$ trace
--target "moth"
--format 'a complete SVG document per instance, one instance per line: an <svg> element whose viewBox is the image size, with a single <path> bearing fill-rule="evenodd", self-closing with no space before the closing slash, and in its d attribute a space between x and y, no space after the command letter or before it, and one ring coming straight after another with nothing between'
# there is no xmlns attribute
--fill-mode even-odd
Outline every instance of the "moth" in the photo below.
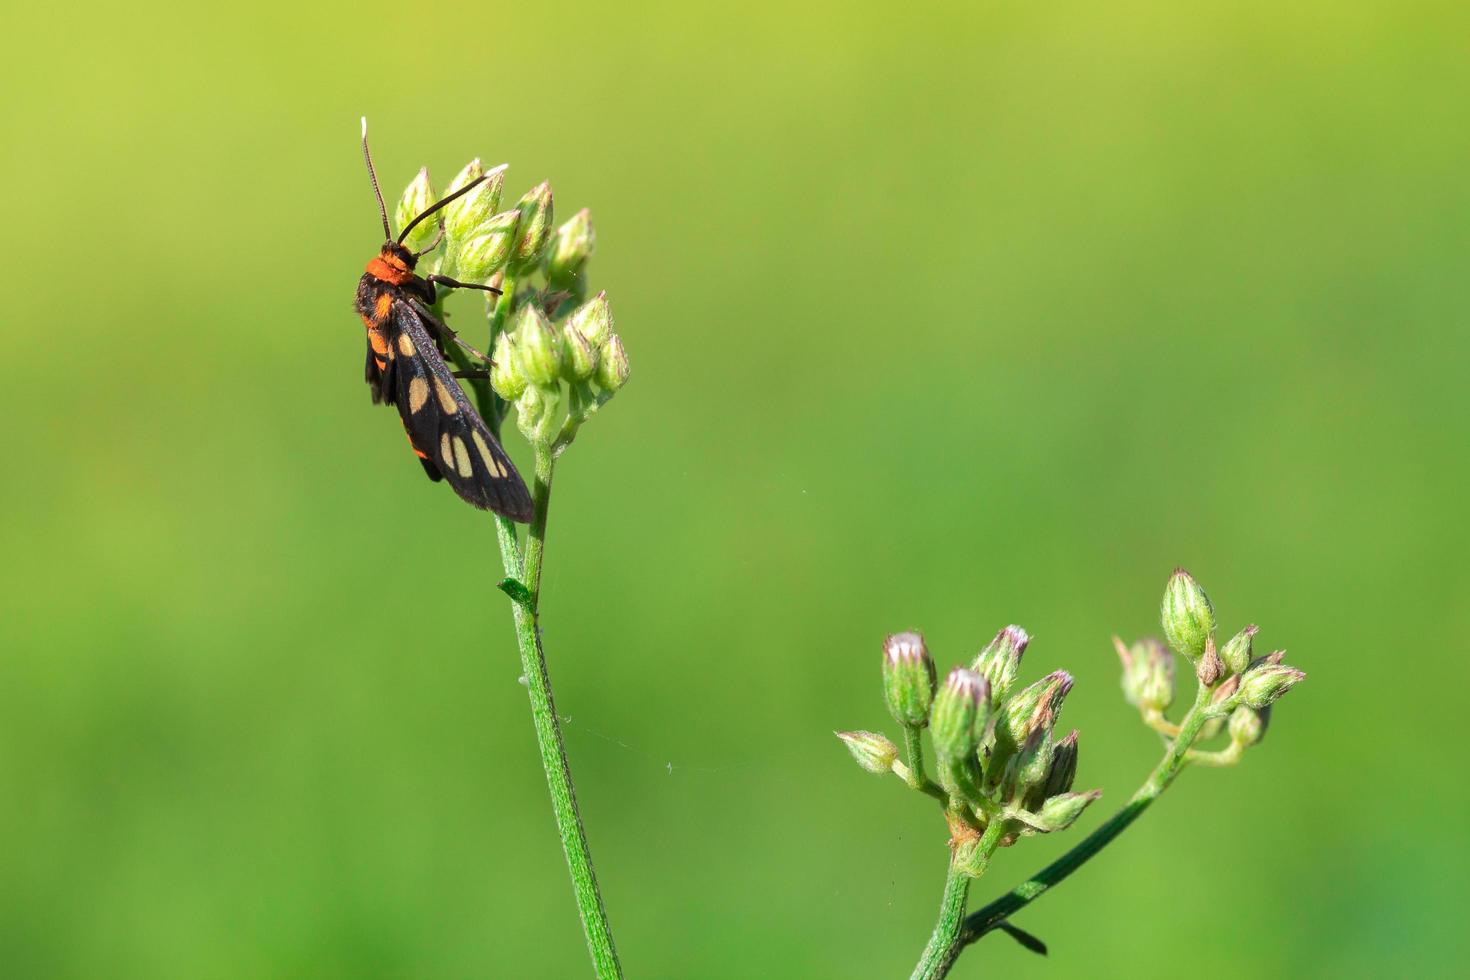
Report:
<svg viewBox="0 0 1470 980"><path fill-rule="evenodd" d="M416 253L402 244L416 226L490 177L483 176L426 208L393 237L369 151L365 118L362 133L362 148L382 220L385 240L358 283L354 305L367 330L366 380L374 403L396 405L410 444L430 481L446 481L465 502L522 523L531 521L534 504L524 482L494 434L470 402L444 358L440 345L456 343L487 365L490 360L462 340L430 311L440 289L468 288L500 293L494 287L465 283L440 275L418 276L415 272L417 261L438 246L444 235L443 225L433 243Z"/></svg>

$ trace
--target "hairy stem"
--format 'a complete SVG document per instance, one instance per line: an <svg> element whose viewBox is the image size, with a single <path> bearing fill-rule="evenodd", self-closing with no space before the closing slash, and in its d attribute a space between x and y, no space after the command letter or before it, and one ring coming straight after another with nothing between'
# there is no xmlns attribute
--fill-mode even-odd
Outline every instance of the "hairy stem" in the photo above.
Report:
<svg viewBox="0 0 1470 980"><path fill-rule="evenodd" d="M964 948L965 916L967 898L972 876L959 868L957 859L959 854L957 849L949 865L939 916L928 943L911 976L911 980L937 980L947 975L955 960ZM978 844L978 850L982 860L987 860L997 847L1004 830L1004 821L994 820L986 829Z"/></svg>
<svg viewBox="0 0 1470 980"><path fill-rule="evenodd" d="M521 580L530 595L526 602L513 602L515 629L540 754L588 948L598 980L623 977L594 870L588 842L576 799L569 761L555 706L544 651L540 641L539 620L540 581L554 462L549 446L537 446L535 458L534 513L522 559L513 523L502 517L497 517L497 535L506 576Z"/></svg>
<svg viewBox="0 0 1470 980"><path fill-rule="evenodd" d="M1194 704L1180 724L1178 734L1155 769L1126 805L1074 848L1005 895L966 918L961 942L962 947L974 942L1078 869L1110 843L1148 808L1186 766L1188 751L1210 714L1210 689L1201 685L1197 691Z"/></svg>

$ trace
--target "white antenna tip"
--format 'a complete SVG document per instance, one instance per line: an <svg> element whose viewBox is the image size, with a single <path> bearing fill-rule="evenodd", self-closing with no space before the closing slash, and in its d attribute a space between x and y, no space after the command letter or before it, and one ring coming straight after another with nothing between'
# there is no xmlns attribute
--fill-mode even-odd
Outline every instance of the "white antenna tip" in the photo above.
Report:
<svg viewBox="0 0 1470 980"><path fill-rule="evenodd" d="M361 117L361 126L362 134L363 138L366 138L367 132L367 120L365 116Z"/></svg>

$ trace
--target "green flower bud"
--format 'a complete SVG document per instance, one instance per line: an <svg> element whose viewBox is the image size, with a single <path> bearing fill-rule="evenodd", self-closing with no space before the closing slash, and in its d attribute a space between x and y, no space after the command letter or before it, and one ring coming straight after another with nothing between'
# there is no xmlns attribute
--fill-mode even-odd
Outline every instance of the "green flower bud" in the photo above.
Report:
<svg viewBox="0 0 1470 980"><path fill-rule="evenodd" d="M1260 713L1246 705L1240 705L1230 716L1228 729L1232 742L1247 747L1257 744L1264 734L1265 722ZM1270 711L1267 707L1261 711Z"/></svg>
<svg viewBox="0 0 1470 980"><path fill-rule="evenodd" d="M1084 793L1066 793L1057 795L1046 801L1038 813L1022 816L1023 821L1038 832L1047 833L1064 830L1073 824L1090 804L1101 796L1101 790L1094 790Z"/></svg>
<svg viewBox="0 0 1470 980"><path fill-rule="evenodd" d="M977 746L980 732L988 718L990 699L989 682L971 670L956 667L948 676L945 685L940 688L934 699L930 716L931 736L937 753L953 757L972 756Z"/></svg>
<svg viewBox="0 0 1470 980"><path fill-rule="evenodd" d="M517 411L517 426L529 442L539 445L549 444L559 429L558 411L561 395L560 386L544 387L532 384L527 386L515 403Z"/></svg>
<svg viewBox="0 0 1470 980"><path fill-rule="evenodd" d="M484 284L509 261L515 241L520 214L516 209L493 215L478 224L475 231L460 245L456 261L456 268L463 280ZM468 197L474 197L476 192L472 192Z"/></svg>
<svg viewBox="0 0 1470 980"><path fill-rule="evenodd" d="M1175 691L1174 664L1172 656L1160 641L1151 637L1143 639L1128 649L1119 638L1115 637L1114 644L1123 666L1122 687L1127 701L1145 711L1163 712L1171 706Z"/></svg>
<svg viewBox="0 0 1470 980"><path fill-rule="evenodd" d="M556 288L569 288L582 275L587 261L595 246L595 234L590 218L590 211L584 208L558 229L548 257L547 268L547 280Z"/></svg>
<svg viewBox="0 0 1470 980"><path fill-rule="evenodd" d="M574 311L568 321L569 325L576 329L595 347L602 347L613 334L613 320L605 289Z"/></svg>
<svg viewBox="0 0 1470 980"><path fill-rule="evenodd" d="M446 206L443 212L446 231L452 241L460 242L468 240L479 232L481 226L497 213L499 209L507 166L503 164L490 171L490 175L467 194ZM458 190L485 174L478 158L464 168L451 183L446 191L446 195Z"/></svg>
<svg viewBox="0 0 1470 980"><path fill-rule="evenodd" d="M881 734L865 731L839 732L834 733L847 747L856 761L866 771L879 774L891 771L892 765L898 758L898 749L890 740Z"/></svg>
<svg viewBox="0 0 1470 980"><path fill-rule="evenodd" d="M515 402L524 391L527 384L526 379L520 370L516 354L513 348L510 334L502 331L497 338L492 355L493 363L490 372L490 384L495 393L508 402Z"/></svg>
<svg viewBox="0 0 1470 980"><path fill-rule="evenodd" d="M1242 703L1256 709L1265 708L1280 698L1292 687L1306 678L1304 671L1278 663L1262 663L1248 670L1242 677L1240 684L1240 695Z"/></svg>
<svg viewBox="0 0 1470 980"><path fill-rule="evenodd" d="M1051 736L1054 718L1044 709L1036 724L1028 734L1025 741L1008 764L1006 773L1002 781L1002 800L1024 801L1033 796L1040 797L1039 790L1047 780L1054 746Z"/></svg>
<svg viewBox="0 0 1470 980"><path fill-rule="evenodd" d="M1059 714L1064 700L1074 681L1066 671L1056 671L1013 695L997 709L993 746L986 764L986 772L990 782L995 783L1005 778L1008 773L1011 760L1020 751L1034 731L1044 728L1049 730Z"/></svg>
<svg viewBox="0 0 1470 980"><path fill-rule="evenodd" d="M1246 670L1252 659L1252 639L1258 630L1257 625L1249 625L1231 638L1220 652L1220 656L1227 670L1233 674L1240 674Z"/></svg>
<svg viewBox="0 0 1470 980"><path fill-rule="evenodd" d="M888 637L885 642L882 668L884 695L889 712L899 724L909 728L918 728L927 725L936 687L936 669L921 635L916 632L902 632Z"/></svg>
<svg viewBox="0 0 1470 980"><path fill-rule="evenodd" d="M1194 578L1182 568L1177 568L1167 583L1161 606L1161 621L1166 638L1173 649L1189 658L1193 662L1204 655L1207 641L1215 629L1214 613L1207 595Z"/></svg>
<svg viewBox="0 0 1470 980"><path fill-rule="evenodd" d="M541 258L551 239L553 212L553 195L549 182L544 181L525 194L516 205L522 217L512 259L513 263L518 270L533 267Z"/></svg>
<svg viewBox="0 0 1470 980"><path fill-rule="evenodd" d="M408 186L395 207L395 221L400 231L434 203L436 199L429 177L427 168L421 168L418 174ZM429 244L437 234L435 222L429 218L418 225L402 244L411 250L416 251Z"/></svg>
<svg viewBox="0 0 1470 980"><path fill-rule="evenodd" d="M1030 639L1026 631L1019 626L1011 625L1003 629L976 657L970 668L989 680L994 700L998 704L1006 698L1016 678L1021 660Z"/></svg>
<svg viewBox="0 0 1470 980"><path fill-rule="evenodd" d="M561 357L560 344L553 327L533 301L522 306L516 317L514 347L519 358L519 366L527 381L532 385L545 387L554 385L559 377Z"/></svg>
<svg viewBox="0 0 1470 980"><path fill-rule="evenodd" d="M596 372L596 381L601 388L610 393L615 393L624 386L630 375L630 365L620 337L614 334L601 350L599 363Z"/></svg>
<svg viewBox="0 0 1470 980"><path fill-rule="evenodd" d="M988 682L981 676L963 668L955 668L936 693L930 715L930 729L936 756L936 769L940 785L951 795L967 801L978 799L980 773L975 751L981 734L988 719L990 703Z"/></svg>
<svg viewBox="0 0 1470 980"><path fill-rule="evenodd" d="M561 329L561 340L562 356L561 369L562 377L571 382L584 381L590 378L597 368L600 358L598 350L590 344L584 336L568 323Z"/></svg>

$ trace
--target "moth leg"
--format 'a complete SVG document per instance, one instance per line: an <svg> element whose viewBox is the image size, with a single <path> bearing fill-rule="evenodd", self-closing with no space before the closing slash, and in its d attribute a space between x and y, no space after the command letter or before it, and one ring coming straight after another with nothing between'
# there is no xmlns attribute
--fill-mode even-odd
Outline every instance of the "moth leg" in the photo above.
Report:
<svg viewBox="0 0 1470 980"><path fill-rule="evenodd" d="M491 358L467 342L461 339L457 333L423 308L419 306L418 311L421 315L422 320L441 343L452 341L465 351L478 360L488 365L493 363Z"/></svg>
<svg viewBox="0 0 1470 980"><path fill-rule="evenodd" d="M496 287L462 282L443 275L434 274L426 277L427 281L453 289L458 288L475 289L489 292L499 295L504 291Z"/></svg>

